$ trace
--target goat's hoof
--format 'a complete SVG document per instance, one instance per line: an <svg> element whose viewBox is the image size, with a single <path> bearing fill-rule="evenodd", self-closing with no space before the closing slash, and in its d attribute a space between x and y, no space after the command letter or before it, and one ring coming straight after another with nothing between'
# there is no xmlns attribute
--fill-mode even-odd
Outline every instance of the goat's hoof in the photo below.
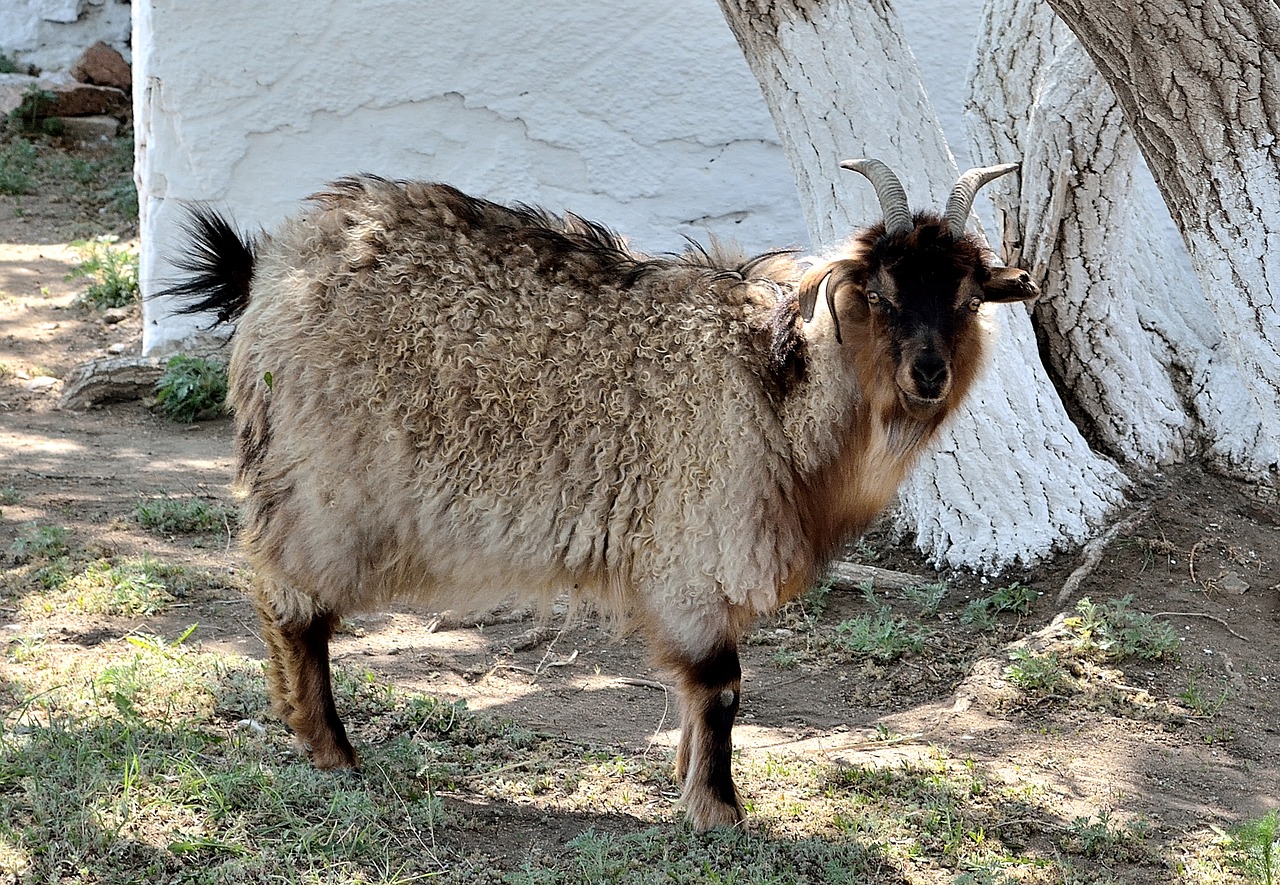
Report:
<svg viewBox="0 0 1280 885"><path fill-rule="evenodd" d="M716 827L745 828L746 812L739 801L731 804L709 797L687 797L684 803L687 816L695 832L704 832Z"/></svg>
<svg viewBox="0 0 1280 885"><path fill-rule="evenodd" d="M359 758L353 749L340 747L332 744L326 747L317 747L299 741L305 753L309 758L313 766L319 770L324 771L359 768Z"/></svg>

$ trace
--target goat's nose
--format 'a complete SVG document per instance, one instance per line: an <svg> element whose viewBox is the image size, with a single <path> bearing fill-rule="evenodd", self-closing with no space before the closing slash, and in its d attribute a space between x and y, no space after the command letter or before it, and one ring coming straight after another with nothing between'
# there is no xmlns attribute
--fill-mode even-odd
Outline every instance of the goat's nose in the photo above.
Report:
<svg viewBox="0 0 1280 885"><path fill-rule="evenodd" d="M947 380L948 368L945 360L935 352L928 352L918 357L914 362L912 369L912 377L917 386L920 395L929 398L935 398L939 396Z"/></svg>

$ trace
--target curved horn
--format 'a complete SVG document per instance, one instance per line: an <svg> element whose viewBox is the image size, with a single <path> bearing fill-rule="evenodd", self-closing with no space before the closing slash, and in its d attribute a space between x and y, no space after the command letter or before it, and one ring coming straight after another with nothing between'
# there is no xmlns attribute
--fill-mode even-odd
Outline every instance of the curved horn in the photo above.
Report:
<svg viewBox="0 0 1280 885"><path fill-rule="evenodd" d="M952 236L958 239L963 236L974 199L979 189L992 180L1018 169L1020 164L1016 163L970 169L961 176L951 191L944 214L944 220Z"/></svg>
<svg viewBox="0 0 1280 885"><path fill-rule="evenodd" d="M895 173L884 163L877 159L865 158L841 161L840 167L857 172L866 177L875 187L885 221L886 231L890 234L906 233L915 228L904 188Z"/></svg>

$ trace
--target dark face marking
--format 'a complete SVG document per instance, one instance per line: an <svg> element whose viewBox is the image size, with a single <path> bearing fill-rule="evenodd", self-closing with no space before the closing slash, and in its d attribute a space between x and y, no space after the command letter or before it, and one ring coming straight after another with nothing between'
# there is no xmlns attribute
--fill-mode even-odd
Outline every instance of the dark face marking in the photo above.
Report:
<svg viewBox="0 0 1280 885"><path fill-rule="evenodd" d="M874 269L868 282L868 291L879 297L867 299L877 326L888 339L896 363L895 376L901 404L909 413L924 418L942 408L952 388L951 358L957 341L977 318L972 301L980 296L980 286L987 272L977 249L966 240L957 241L939 224L924 222L907 234L892 237L882 234L872 251Z"/></svg>

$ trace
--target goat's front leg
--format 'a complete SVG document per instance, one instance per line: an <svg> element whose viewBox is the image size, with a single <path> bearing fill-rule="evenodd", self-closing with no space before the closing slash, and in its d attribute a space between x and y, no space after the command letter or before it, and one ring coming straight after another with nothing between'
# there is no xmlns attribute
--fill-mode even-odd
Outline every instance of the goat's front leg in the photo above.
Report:
<svg viewBox="0 0 1280 885"><path fill-rule="evenodd" d="M683 781L682 803L695 829L702 830L721 825L732 826L744 821L745 813L733 781L731 768L732 730L740 703L741 669L736 644L726 641L700 657L668 655L668 663L679 681L682 721L676 764L676 776Z"/></svg>

